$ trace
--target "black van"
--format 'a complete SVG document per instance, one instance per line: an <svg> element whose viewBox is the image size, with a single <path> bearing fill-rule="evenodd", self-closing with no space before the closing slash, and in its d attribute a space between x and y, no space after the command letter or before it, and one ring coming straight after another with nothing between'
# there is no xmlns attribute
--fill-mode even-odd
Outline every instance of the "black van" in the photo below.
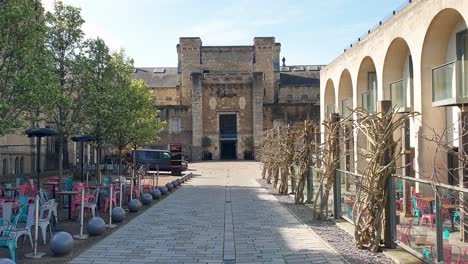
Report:
<svg viewBox="0 0 468 264"><path fill-rule="evenodd" d="M136 164L143 164L147 165L149 170L157 170L158 166L160 171L171 171L171 156L170 152L166 150L144 149L136 150Z"/></svg>

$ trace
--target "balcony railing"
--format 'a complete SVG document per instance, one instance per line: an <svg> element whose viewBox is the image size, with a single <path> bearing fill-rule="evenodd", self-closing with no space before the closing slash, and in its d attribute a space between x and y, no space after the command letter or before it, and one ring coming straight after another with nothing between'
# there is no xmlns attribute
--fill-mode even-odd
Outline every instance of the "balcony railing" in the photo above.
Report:
<svg viewBox="0 0 468 264"><path fill-rule="evenodd" d="M335 109L335 104L329 104L328 106L327 104L326 113L326 118L330 118L330 115L331 113L335 113L336 112Z"/></svg>
<svg viewBox="0 0 468 264"><path fill-rule="evenodd" d="M467 85L463 85L462 72L463 72L462 61L453 61L440 66L436 67L432 69L432 106L454 106L468 103L468 89Z"/></svg>
<svg viewBox="0 0 468 264"><path fill-rule="evenodd" d="M362 106L362 108L371 113L376 111L376 98L375 93L371 90L369 90L361 94Z"/></svg>
<svg viewBox="0 0 468 264"><path fill-rule="evenodd" d="M342 118L349 118L350 115L353 109L352 98L346 98L341 101L341 114Z"/></svg>
<svg viewBox="0 0 468 264"><path fill-rule="evenodd" d="M409 90L408 87L408 81L407 79L404 79L390 83L390 96L393 106L395 106L396 107L398 112L407 112L412 111L413 107L413 89L412 85L409 85Z"/></svg>

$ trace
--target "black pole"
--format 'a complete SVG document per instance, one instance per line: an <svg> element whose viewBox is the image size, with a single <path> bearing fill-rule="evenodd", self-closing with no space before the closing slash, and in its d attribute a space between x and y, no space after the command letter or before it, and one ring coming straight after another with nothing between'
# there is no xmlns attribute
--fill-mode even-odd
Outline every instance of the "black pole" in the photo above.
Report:
<svg viewBox="0 0 468 264"><path fill-rule="evenodd" d="M39 191L40 187L40 155L41 141L41 137L37 137L37 146L36 161L37 179L37 191Z"/></svg>
<svg viewBox="0 0 468 264"><path fill-rule="evenodd" d="M82 141L80 142L81 146L80 145L81 149L81 156L80 160L81 174L81 181L83 184L84 180L84 160L83 162L84 156L84 142Z"/></svg>

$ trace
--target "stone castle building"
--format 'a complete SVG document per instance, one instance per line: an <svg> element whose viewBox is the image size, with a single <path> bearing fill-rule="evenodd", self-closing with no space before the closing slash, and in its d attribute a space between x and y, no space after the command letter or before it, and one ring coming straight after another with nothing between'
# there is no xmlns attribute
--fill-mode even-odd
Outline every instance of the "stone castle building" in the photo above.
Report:
<svg viewBox="0 0 468 264"><path fill-rule="evenodd" d="M274 37L256 37L252 46L203 46L200 38L196 37L190 38L182 37L177 47L178 67L135 68L135 78L144 80L152 91L154 103L160 110L160 118L168 123L162 134L160 142L149 147L166 149L169 143L183 143L185 154L193 160L199 160L203 158L222 159L240 159L257 157L264 130L307 120L319 120L320 110L319 106L320 94L319 72L322 67L317 65L299 66L292 66L280 65L280 43L276 43Z"/></svg>
<svg viewBox="0 0 468 264"><path fill-rule="evenodd" d="M280 46L273 37L255 38L253 46L203 46L200 38L180 38L180 42L177 46L178 67L135 68L135 77L144 80L151 90L155 105L160 111L160 118L168 123L161 135L162 141L148 147L162 149L167 149L169 143L183 143L185 155L194 160L199 160L203 157L215 159L236 159L253 158L261 143L264 130L310 119L318 122L320 113L319 103L320 95L319 73L321 66L280 66ZM0 137L0 177L26 175L34 174L35 141L26 137L22 131L15 134L11 134ZM57 138L43 138L41 151L43 174L53 174L58 168L58 147ZM78 145L68 139L64 147L64 168L71 171L77 163L80 151ZM92 164L96 162L96 151L85 145L85 164ZM111 153L102 151L102 158Z"/></svg>

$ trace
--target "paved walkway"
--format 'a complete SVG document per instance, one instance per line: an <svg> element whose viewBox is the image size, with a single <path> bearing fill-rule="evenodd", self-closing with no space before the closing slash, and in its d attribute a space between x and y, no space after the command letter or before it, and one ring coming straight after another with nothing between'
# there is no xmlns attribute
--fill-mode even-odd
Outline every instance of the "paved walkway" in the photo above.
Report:
<svg viewBox="0 0 468 264"><path fill-rule="evenodd" d="M74 264L103 263L277 263L343 263L339 255L314 233L295 218L270 194L255 181L260 175L260 165L255 162L210 162L190 164L193 173L197 175L164 200L160 202L105 239L95 245L70 262Z"/></svg>

